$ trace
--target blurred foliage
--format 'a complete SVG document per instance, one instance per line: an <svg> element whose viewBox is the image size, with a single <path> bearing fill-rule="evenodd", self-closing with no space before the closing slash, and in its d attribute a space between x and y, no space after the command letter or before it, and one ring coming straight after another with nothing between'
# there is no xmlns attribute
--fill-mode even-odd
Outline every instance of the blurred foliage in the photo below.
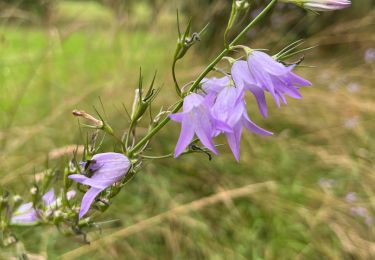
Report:
<svg viewBox="0 0 375 260"><path fill-rule="evenodd" d="M203 46L211 46L222 47L222 36L226 26L231 6L231 1L227 0L195 0L187 1L177 0L173 1L151 0L78 0L74 3L96 3L102 5L111 10L113 17L117 22L117 27L120 28L126 24L127 28L140 26L147 27L153 26L158 19L161 13L169 12L178 8L185 17L192 17L194 22L193 28L198 31L207 24L209 24L208 30L203 38ZM281 35L288 35L288 42L298 39L308 37L317 33L331 24L332 20L339 21L343 19L348 20L359 18L369 12L375 4L373 0L358 0L353 2L353 6L349 9L338 12L320 14L318 19L316 19L316 14L288 4L279 3L271 15L266 18L264 23L248 33L248 38L252 39L255 34L260 34L261 37L269 37L272 45L278 40L262 33L270 28L276 28ZM25 21L36 21L48 24L56 22L56 8L59 3L70 2L63 0L0 0L0 7L4 10L11 7L19 9L27 13L20 14L14 11L10 16L23 19L29 14L30 18ZM242 13L230 35L234 36L243 26L251 21L260 11L267 4L262 0L250 0L251 5L248 11ZM199 48L205 50L205 48Z"/></svg>
<svg viewBox="0 0 375 260"><path fill-rule="evenodd" d="M27 11L27 16L31 16L33 21L39 20L43 23L49 23L52 19L54 8L58 0L0 0L0 8L3 10L8 8L12 8L12 9L16 8L22 11ZM25 18L25 15L21 13L13 12L13 18ZM29 20L31 19L26 19Z"/></svg>
<svg viewBox="0 0 375 260"><path fill-rule="evenodd" d="M269 35L261 33L265 31L268 33L270 28L276 29L280 36L288 34L290 41L311 36L327 27L331 25L333 20L337 22L343 19L348 20L359 18L372 10L375 2L371 0L358 0L353 2L353 6L349 9L336 12L320 13L318 19L316 14L290 4L279 3L269 16L265 20L261 25L257 25L257 28L249 32L248 37L250 40L255 34L260 33L262 37L269 37ZM217 45L222 46L222 36L226 26L230 12L231 5L231 1L225 0L192 0L181 2L183 12L188 16L191 16L197 24L199 29L208 23L210 24L207 35L204 39L207 44L211 47L213 43L220 43ZM238 19L236 27L234 27L231 35L236 35L241 28L252 20L265 6L267 1L259 0L250 0L250 8L248 12L242 14L242 18Z"/></svg>

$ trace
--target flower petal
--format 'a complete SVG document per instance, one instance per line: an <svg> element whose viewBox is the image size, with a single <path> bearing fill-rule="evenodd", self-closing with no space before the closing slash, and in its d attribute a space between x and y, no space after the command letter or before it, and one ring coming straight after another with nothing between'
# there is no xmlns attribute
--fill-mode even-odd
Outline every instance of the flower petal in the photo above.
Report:
<svg viewBox="0 0 375 260"><path fill-rule="evenodd" d="M226 135L227 141L232 152L237 162L240 158L240 143L242 132L242 125L238 124L234 128L234 132L232 133L226 133Z"/></svg>
<svg viewBox="0 0 375 260"><path fill-rule="evenodd" d="M223 76L225 77L219 78L214 77L209 79L205 78L206 79L202 80L202 89L207 93L218 93L223 89L228 86L229 86L230 82L230 78L227 76Z"/></svg>
<svg viewBox="0 0 375 260"><path fill-rule="evenodd" d="M87 213L91 206L93 202L96 197L103 189L99 189L91 187L87 192L86 192L82 200L82 201L79 214L79 219L80 219Z"/></svg>
<svg viewBox="0 0 375 260"><path fill-rule="evenodd" d="M38 220L38 218L37 213L35 209L31 209L30 211L23 214L17 215L12 216L11 220L11 224L16 225L33 225L37 224Z"/></svg>
<svg viewBox="0 0 375 260"><path fill-rule="evenodd" d="M265 118L269 117L268 116L268 109L264 92L265 91L256 86L251 85L247 85L246 87L254 96L257 102L261 115Z"/></svg>
<svg viewBox="0 0 375 260"><path fill-rule="evenodd" d="M218 152L213 142L212 138L213 134L212 130L208 129L207 128L204 124L199 124L201 125L197 125L195 131L200 141L204 146L210 150L215 154L218 154Z"/></svg>
<svg viewBox="0 0 375 260"><path fill-rule="evenodd" d="M258 66L263 68L267 73L277 76L283 75L291 71L294 67L294 65L287 67L273 59L272 57L265 53L260 51L253 51L249 58L252 57L254 61Z"/></svg>
<svg viewBox="0 0 375 260"><path fill-rule="evenodd" d="M69 175L68 178L73 180L79 183L93 187L101 189L103 189L109 186L111 181L103 182L103 180L96 180L85 176L80 174L72 174L74 175Z"/></svg>
<svg viewBox="0 0 375 260"><path fill-rule="evenodd" d="M51 188L48 192L44 194L42 198L44 203L46 206L50 206L55 200L55 193L53 188Z"/></svg>
<svg viewBox="0 0 375 260"><path fill-rule="evenodd" d="M187 114L182 112L180 113L178 113L170 114L169 117L171 120L181 123L182 122L184 117Z"/></svg>
<svg viewBox="0 0 375 260"><path fill-rule="evenodd" d="M194 136L194 125L186 119L182 120L181 131L176 147L175 146L174 158L177 158L186 148L191 142Z"/></svg>
<svg viewBox="0 0 375 260"><path fill-rule="evenodd" d="M251 121L247 114L245 114L243 119L243 123L246 128L252 132L260 135L267 136L273 135L273 133L261 128L262 127L257 126L254 122Z"/></svg>

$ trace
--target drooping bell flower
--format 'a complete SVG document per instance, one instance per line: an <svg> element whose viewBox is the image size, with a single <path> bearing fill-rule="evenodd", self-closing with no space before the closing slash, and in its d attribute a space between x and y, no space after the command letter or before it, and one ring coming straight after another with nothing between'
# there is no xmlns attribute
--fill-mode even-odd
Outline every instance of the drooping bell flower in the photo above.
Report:
<svg viewBox="0 0 375 260"><path fill-rule="evenodd" d="M260 111L262 115L262 116L266 118L268 116L268 112L264 89L256 85L250 73L249 69L248 64L246 61L240 60L234 63L231 69L231 71L232 77L236 87L242 90L243 89L249 90L254 96L257 102Z"/></svg>
<svg viewBox="0 0 375 260"><path fill-rule="evenodd" d="M232 86L224 89L219 93L214 104L212 108L212 113L215 118L219 121L225 122L229 126L232 131L223 131L227 139L229 145L236 160L239 161L240 153L240 143L242 132L244 127L250 131L257 134L267 136L272 135L272 133L261 128L251 121L247 113L245 100L244 99L244 93L241 88Z"/></svg>
<svg viewBox="0 0 375 260"><path fill-rule="evenodd" d="M172 120L181 123L181 129L180 136L175 149L174 156L176 158L186 149L193 139L195 133L203 145L215 154L218 154L212 139L215 133L216 129L231 132L231 129L226 124L215 119L212 115L210 109L214 97L211 94L204 97L196 93L192 93L184 98L183 112L172 114L169 115Z"/></svg>
<svg viewBox="0 0 375 260"><path fill-rule="evenodd" d="M47 217L51 215L55 209L57 209L61 204L61 198L55 198L55 192L52 187L48 192L43 195L42 200L43 201L42 208L37 210L33 208L32 202L22 204L13 212L11 220L11 224L16 225L36 225L39 221L41 216ZM76 192L73 190L67 192L67 199L70 200L75 196Z"/></svg>
<svg viewBox="0 0 375 260"><path fill-rule="evenodd" d="M276 61L270 56L263 52L257 51L252 51L249 56L247 62L242 61L238 61L233 64L232 71L232 76L236 86L243 87L253 93L257 100L258 105L262 115L267 118L267 107L264 95L264 91L270 92L278 107L280 105L280 99L284 104L288 103L286 101L285 95L298 99L302 97L299 91L299 87L310 86L310 82L292 72L294 65L286 66Z"/></svg>
<svg viewBox="0 0 375 260"><path fill-rule="evenodd" d="M351 6L351 1L349 0L283 0L283 2L292 3L307 9L314 11L332 11L347 8Z"/></svg>
<svg viewBox="0 0 375 260"><path fill-rule="evenodd" d="M211 78L206 78L202 80L202 88L203 90L206 94L213 93L217 94L226 87L230 85L231 80L229 76L224 76L220 78L213 77Z"/></svg>
<svg viewBox="0 0 375 260"><path fill-rule="evenodd" d="M127 157L119 153L110 152L108 153L102 153L94 155L90 161L86 163L86 167L93 175L90 177L80 174L74 174L69 176L69 178L77 182L91 187L85 194L82 200L79 215L80 219L87 213L98 194L115 183L121 180L127 173L131 167L131 163Z"/></svg>

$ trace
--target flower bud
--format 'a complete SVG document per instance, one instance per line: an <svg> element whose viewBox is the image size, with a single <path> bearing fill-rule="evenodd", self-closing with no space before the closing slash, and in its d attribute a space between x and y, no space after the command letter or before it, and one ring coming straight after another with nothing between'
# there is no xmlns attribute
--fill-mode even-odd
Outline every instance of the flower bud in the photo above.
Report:
<svg viewBox="0 0 375 260"><path fill-rule="evenodd" d="M3 239L3 245L6 247L11 245L17 242L17 238L13 235L11 234L9 235Z"/></svg>
<svg viewBox="0 0 375 260"><path fill-rule="evenodd" d="M17 208L22 204L23 200L21 197L22 196L16 195L12 197L13 201L13 207L16 208Z"/></svg>
<svg viewBox="0 0 375 260"><path fill-rule="evenodd" d="M37 194L38 192L38 188L35 186L31 188L30 191L31 195L33 195L33 196Z"/></svg>
<svg viewBox="0 0 375 260"><path fill-rule="evenodd" d="M53 212L53 220L54 224L58 224L63 218L63 212L61 210L57 210Z"/></svg>
<svg viewBox="0 0 375 260"><path fill-rule="evenodd" d="M103 212L107 210L109 206L109 200L104 198L101 198L101 199L97 201L95 205L98 209L99 211Z"/></svg>
<svg viewBox="0 0 375 260"><path fill-rule="evenodd" d="M342 9L346 8L352 5L350 0L282 0L282 2L285 2L294 4L302 7L309 10L316 11L330 11Z"/></svg>
<svg viewBox="0 0 375 260"><path fill-rule="evenodd" d="M73 160L70 160L69 163L69 168L68 166L69 173L76 173L77 169L77 168L74 163Z"/></svg>
<svg viewBox="0 0 375 260"><path fill-rule="evenodd" d="M37 205L38 203L39 195L38 197L39 190L37 186L33 186L30 190L30 193L32 197L32 201L33 205Z"/></svg>
<svg viewBox="0 0 375 260"><path fill-rule="evenodd" d="M242 11L242 10L246 10L250 5L248 1L246 0L236 0L235 3L237 10Z"/></svg>
<svg viewBox="0 0 375 260"><path fill-rule="evenodd" d="M103 122L101 120L97 119L93 116L89 114L84 111L77 110L73 110L72 113L73 115L77 117L81 117L89 121L95 125L95 126L99 128L103 127Z"/></svg>

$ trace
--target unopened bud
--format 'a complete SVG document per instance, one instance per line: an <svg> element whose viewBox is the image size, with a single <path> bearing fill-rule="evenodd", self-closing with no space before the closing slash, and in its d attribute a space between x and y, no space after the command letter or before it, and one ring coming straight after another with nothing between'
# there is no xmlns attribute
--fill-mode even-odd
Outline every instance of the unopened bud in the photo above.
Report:
<svg viewBox="0 0 375 260"><path fill-rule="evenodd" d="M17 240L15 236L14 235L11 235L7 236L7 237L3 239L3 243L5 247L9 246L17 242Z"/></svg>
<svg viewBox="0 0 375 260"><path fill-rule="evenodd" d="M351 6L351 1L349 0L282 0L282 2L291 3L313 11L332 11L346 8Z"/></svg>
<svg viewBox="0 0 375 260"><path fill-rule="evenodd" d="M30 191L32 198L32 202L34 206L38 204L38 200L39 196L38 197L39 190L37 186L33 186L30 190Z"/></svg>
<svg viewBox="0 0 375 260"><path fill-rule="evenodd" d="M104 212L109 206L109 200L104 198L101 199L95 204L99 211Z"/></svg>
<svg viewBox="0 0 375 260"><path fill-rule="evenodd" d="M71 173L75 173L77 169L73 161L71 161L73 160L69 161L69 172Z"/></svg>
<svg viewBox="0 0 375 260"><path fill-rule="evenodd" d="M246 10L250 5L248 1L244 0L236 0L235 4L237 9L238 10L243 11L241 10Z"/></svg>
<svg viewBox="0 0 375 260"><path fill-rule="evenodd" d="M56 225L57 224L63 219L63 212L59 210L55 210L57 211L54 211L53 216L53 221Z"/></svg>
<svg viewBox="0 0 375 260"><path fill-rule="evenodd" d="M33 196L37 194L38 192L38 188L34 186L34 188L33 186L30 190L31 195L33 195Z"/></svg>
<svg viewBox="0 0 375 260"><path fill-rule="evenodd" d="M63 214L60 210L56 210L54 213L54 217L56 218L64 216L63 215Z"/></svg>
<svg viewBox="0 0 375 260"><path fill-rule="evenodd" d="M84 111L77 110L73 110L72 113L73 115L77 117L81 117L93 123L95 127L102 128L103 126L103 122L101 120L97 119L93 116L89 114Z"/></svg>

